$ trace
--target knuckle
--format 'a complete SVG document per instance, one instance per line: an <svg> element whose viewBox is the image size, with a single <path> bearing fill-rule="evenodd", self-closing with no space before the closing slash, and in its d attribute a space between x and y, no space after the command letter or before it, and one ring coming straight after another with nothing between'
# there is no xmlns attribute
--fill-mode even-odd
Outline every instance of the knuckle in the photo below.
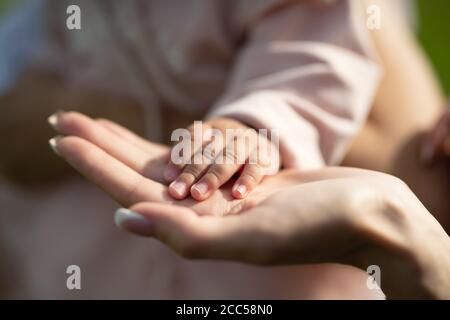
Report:
<svg viewBox="0 0 450 320"><path fill-rule="evenodd" d="M239 160L239 158L238 153L234 150L230 148L226 148L225 151L225 163L230 164L237 164Z"/></svg>
<svg viewBox="0 0 450 320"><path fill-rule="evenodd" d="M244 182L251 183L253 184L258 182L258 181L255 175L250 173L247 173L243 175L242 176L240 180Z"/></svg>
<svg viewBox="0 0 450 320"><path fill-rule="evenodd" d="M215 165L211 167L211 168L208 172L209 176L210 174L210 178L214 179L220 182L228 175L229 169L224 165Z"/></svg>
<svg viewBox="0 0 450 320"><path fill-rule="evenodd" d="M187 165L183 171L183 174L189 175L194 177L197 178L203 171L203 166L199 165Z"/></svg>
<svg viewBox="0 0 450 320"><path fill-rule="evenodd" d="M210 148L209 145L203 152L202 156L204 161L208 163L213 163L216 157L215 151L214 148Z"/></svg>
<svg viewBox="0 0 450 320"><path fill-rule="evenodd" d="M245 178L255 183L259 181L261 176L261 171L258 165L252 165L248 170L243 173L242 178Z"/></svg>

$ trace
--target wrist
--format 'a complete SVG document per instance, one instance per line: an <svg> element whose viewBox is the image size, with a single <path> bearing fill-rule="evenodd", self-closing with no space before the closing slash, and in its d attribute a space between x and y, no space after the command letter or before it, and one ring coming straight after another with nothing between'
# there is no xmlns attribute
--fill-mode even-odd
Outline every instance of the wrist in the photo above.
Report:
<svg viewBox="0 0 450 320"><path fill-rule="evenodd" d="M450 286L450 251L449 238L431 215L402 183L397 181L391 181L394 187L390 190L373 191L364 198L364 207L369 209L361 215L361 205L354 213L357 217L352 225L353 229L360 237L362 244L352 257L352 264L364 270L371 265L377 265L380 269L381 287L389 299L408 298L434 299L449 298Z"/></svg>

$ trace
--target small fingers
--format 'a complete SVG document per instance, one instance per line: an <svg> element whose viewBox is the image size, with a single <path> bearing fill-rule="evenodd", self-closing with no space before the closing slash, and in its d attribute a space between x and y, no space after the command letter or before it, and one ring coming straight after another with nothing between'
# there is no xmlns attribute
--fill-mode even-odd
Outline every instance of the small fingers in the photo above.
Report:
<svg viewBox="0 0 450 320"><path fill-rule="evenodd" d="M193 165L188 165L184 168L182 172L169 186L169 194L176 199L180 200L183 199L189 195L192 186L199 178L205 171L208 167L207 162L202 164Z"/></svg>
<svg viewBox="0 0 450 320"><path fill-rule="evenodd" d="M218 189L228 181L239 169L243 165L239 164L215 164L210 166L208 170L201 178L197 183L192 186L191 190L191 194L193 198L199 201L205 200L212 195L212 193Z"/></svg>
<svg viewBox="0 0 450 320"><path fill-rule="evenodd" d="M207 199L218 189L225 184L247 163L249 164L245 173L232 192L234 197L242 199L260 183L264 176L278 172L280 160L278 150L267 137L259 135L252 129L237 129L229 135L227 131L225 139L221 138L213 142L205 141L204 135L206 131L198 128L191 128L190 132L194 132L194 139L191 134L186 134L189 139L185 139L188 151L194 144L195 137L201 134L203 139L203 145L197 144L198 148L194 156L189 158L190 163L183 165L177 165L173 159L177 153L172 150L171 159L166 169L166 178L173 181L169 188L169 194L176 199L183 199L190 194L195 200L202 201ZM213 150L213 155L207 151L208 147ZM224 142L226 148L220 148ZM214 133L207 136L216 137Z"/></svg>
<svg viewBox="0 0 450 320"><path fill-rule="evenodd" d="M247 160L249 155L255 147L255 136L252 130L249 132L242 132L228 140L226 147L219 153L214 162L209 168L202 178L191 188L191 194L193 198L199 201L205 200L209 197L218 189L230 180L239 170L243 166Z"/></svg>
<svg viewBox="0 0 450 320"><path fill-rule="evenodd" d="M186 197L189 193L194 183L200 179L200 178L208 168L215 160L215 156L217 153L217 148L222 145L216 145L214 142L209 144L206 148L200 150L192 157L191 164L186 165L179 176L170 184L169 189L169 194L173 196L176 199L182 199ZM196 189L200 188L197 192L206 192L206 190L203 190L201 185Z"/></svg>
<svg viewBox="0 0 450 320"><path fill-rule="evenodd" d="M169 182L174 181L182 172L185 165L191 163L192 159L200 153L204 145L208 143L210 139L209 132L210 127L206 124L197 121L187 129L180 129L173 131L171 139L173 141L180 141L171 149L170 158L163 173L165 179Z"/></svg>
<svg viewBox="0 0 450 320"><path fill-rule="evenodd" d="M279 151L268 141L270 140L261 140L257 147L250 156L248 162L245 166L241 174L232 189L232 195L238 199L243 199L262 181L265 176L275 174L279 171L280 161Z"/></svg>
<svg viewBox="0 0 450 320"><path fill-rule="evenodd" d="M232 196L238 199L242 199L246 197L262 180L265 176L264 171L258 164L247 164L244 168L243 172L235 183L232 189Z"/></svg>

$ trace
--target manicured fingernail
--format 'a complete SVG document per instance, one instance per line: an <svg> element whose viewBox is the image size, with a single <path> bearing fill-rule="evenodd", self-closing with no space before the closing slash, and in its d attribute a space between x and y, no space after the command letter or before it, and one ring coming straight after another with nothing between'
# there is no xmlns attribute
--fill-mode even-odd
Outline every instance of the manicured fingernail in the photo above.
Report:
<svg viewBox="0 0 450 320"><path fill-rule="evenodd" d="M56 112L50 116L49 116L47 120L50 125L55 129L57 129L58 122L59 120L59 115L64 111L58 111Z"/></svg>
<svg viewBox="0 0 450 320"><path fill-rule="evenodd" d="M178 177L179 173L177 169L173 167L169 166L168 168L167 166L164 172L164 178L168 181L172 181L176 179Z"/></svg>
<svg viewBox="0 0 450 320"><path fill-rule="evenodd" d="M198 193L201 196L205 195L208 191L209 187L208 187L207 183L203 182L198 182L200 183L195 184L192 188L193 191Z"/></svg>
<svg viewBox="0 0 450 320"><path fill-rule="evenodd" d="M58 150L57 148L59 140L63 137L60 136L56 136L58 137L55 137L49 140L49 144L52 150L58 155L60 155Z"/></svg>
<svg viewBox="0 0 450 320"><path fill-rule="evenodd" d="M236 193L241 197L245 197L247 193L247 189L245 185L238 185L235 190Z"/></svg>
<svg viewBox="0 0 450 320"><path fill-rule="evenodd" d="M427 143L428 144L424 144L421 149L421 152L420 157L421 155L421 160L425 163L429 163L432 161L433 155L433 149L432 145Z"/></svg>
<svg viewBox="0 0 450 320"><path fill-rule="evenodd" d="M186 195L187 189L187 184L181 181L175 181L170 184L170 188L176 192L178 196L182 197Z"/></svg>
<svg viewBox="0 0 450 320"><path fill-rule="evenodd" d="M143 236L151 236L153 233L153 224L151 220L147 217L135 212L131 211L127 209L121 208L116 211L114 218L115 223L118 227L133 233Z"/></svg>

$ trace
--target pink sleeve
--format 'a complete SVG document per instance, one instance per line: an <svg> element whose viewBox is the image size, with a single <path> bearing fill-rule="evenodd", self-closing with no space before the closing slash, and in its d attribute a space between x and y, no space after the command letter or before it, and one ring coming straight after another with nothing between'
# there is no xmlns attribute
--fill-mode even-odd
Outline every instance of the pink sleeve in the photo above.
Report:
<svg viewBox="0 0 450 320"><path fill-rule="evenodd" d="M345 155L349 145L365 121L377 87L380 71L371 46L363 12L357 6L359 2L350 0L339 0L320 5L317 1L292 2L270 11L246 28L247 40L235 62L234 71L225 94L212 111L209 117L220 116L235 118L256 128L277 129L280 139L280 151L284 167L299 167L305 169L317 168L322 166L339 164Z"/></svg>

